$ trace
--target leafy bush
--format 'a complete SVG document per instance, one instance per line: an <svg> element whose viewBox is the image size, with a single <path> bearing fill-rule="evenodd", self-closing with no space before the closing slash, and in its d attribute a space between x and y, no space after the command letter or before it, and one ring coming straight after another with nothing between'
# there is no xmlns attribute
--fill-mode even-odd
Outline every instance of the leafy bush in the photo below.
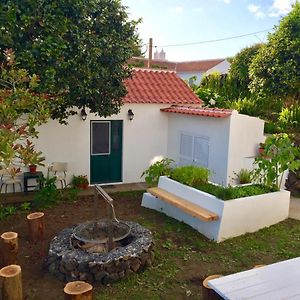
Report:
<svg viewBox="0 0 300 300"><path fill-rule="evenodd" d="M80 175L76 176L74 175L72 179L72 182L71 183L73 187L77 187L81 185L88 185L89 183L88 178L87 180L87 175Z"/></svg>
<svg viewBox="0 0 300 300"><path fill-rule="evenodd" d="M251 182L252 178L252 174L253 172L249 170L245 169L241 169L237 174L238 179L240 184L252 183Z"/></svg>
<svg viewBox="0 0 300 300"><path fill-rule="evenodd" d="M53 178L41 178L41 180L42 188L36 192L34 196L33 203L34 207L39 208L47 208L52 206L56 204L61 198L61 194L57 188L56 185L56 177L51 177Z"/></svg>
<svg viewBox="0 0 300 300"><path fill-rule="evenodd" d="M279 127L278 123L270 122L265 122L264 129L264 133L271 134L279 133L283 130Z"/></svg>
<svg viewBox="0 0 300 300"><path fill-rule="evenodd" d="M202 88L200 87L195 90L195 94L202 100L203 100L206 107L214 107L223 108L225 105L225 99L222 97L217 93L212 90L207 88Z"/></svg>
<svg viewBox="0 0 300 300"><path fill-rule="evenodd" d="M273 192L277 190L274 186L274 188L270 188L266 186L257 184L255 185L243 186L237 187L239 186L233 187L230 186L226 188L216 189L216 191L215 196L223 200L227 200L240 198L245 197L258 195L266 193Z"/></svg>
<svg viewBox="0 0 300 300"><path fill-rule="evenodd" d="M196 186L200 184L207 183L210 175L210 171L206 168L194 166L181 166L183 167L178 167L172 170L171 174L171 178L184 184L191 186Z"/></svg>
<svg viewBox="0 0 300 300"><path fill-rule="evenodd" d="M153 164L149 166L149 168L142 173L141 177L145 176L145 180L148 185L152 186L157 185L160 176L170 176L172 168L171 165L174 161L174 160L167 158L163 158L162 160L158 161Z"/></svg>
<svg viewBox="0 0 300 300"><path fill-rule="evenodd" d="M243 99L239 99L236 101L231 101L228 103L228 107L231 109L237 110L239 113L248 115L252 116L256 116L259 114L260 110L257 105L257 103L255 99L249 98L245 98Z"/></svg>
<svg viewBox="0 0 300 300"><path fill-rule="evenodd" d="M295 129L300 128L300 105L295 105L288 108L283 108L281 112L279 114L279 124L284 130Z"/></svg>
<svg viewBox="0 0 300 300"><path fill-rule="evenodd" d="M262 184L266 185L271 187L275 185L278 189L280 187L283 177L283 172L286 170L294 171L300 167L300 161L298 158L300 155L300 150L298 147L294 146L287 134L278 134L268 137L265 142L264 154L256 158L254 163L257 167L254 171L254 175L256 180Z"/></svg>
<svg viewBox="0 0 300 300"><path fill-rule="evenodd" d="M16 207L12 206L6 206L0 205L0 220L3 220L10 216L15 214L17 211Z"/></svg>

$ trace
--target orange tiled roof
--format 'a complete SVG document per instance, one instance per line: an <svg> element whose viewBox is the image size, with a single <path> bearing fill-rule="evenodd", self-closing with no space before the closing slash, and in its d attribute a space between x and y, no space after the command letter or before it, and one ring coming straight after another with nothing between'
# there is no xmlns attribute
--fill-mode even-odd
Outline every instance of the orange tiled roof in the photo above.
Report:
<svg viewBox="0 0 300 300"><path fill-rule="evenodd" d="M123 103L150 103L173 104L202 104L202 102L194 93L182 79L177 76L175 72L147 69L135 69L131 78L127 79L125 83L128 92L124 99Z"/></svg>
<svg viewBox="0 0 300 300"><path fill-rule="evenodd" d="M211 108L207 108L197 107L199 108L192 107L176 106L172 106L168 108L161 109L161 111L166 112L173 113L177 113L190 115L201 116L219 118L223 118L228 117L232 114L232 110L227 109Z"/></svg>

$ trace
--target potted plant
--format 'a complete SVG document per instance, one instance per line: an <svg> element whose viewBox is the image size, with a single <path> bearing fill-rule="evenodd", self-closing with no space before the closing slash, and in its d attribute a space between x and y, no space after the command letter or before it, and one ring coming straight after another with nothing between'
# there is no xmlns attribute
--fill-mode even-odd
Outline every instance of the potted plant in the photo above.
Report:
<svg viewBox="0 0 300 300"><path fill-rule="evenodd" d="M260 155L264 154L265 148L265 143L259 143L259 146L258 151Z"/></svg>
<svg viewBox="0 0 300 300"><path fill-rule="evenodd" d="M87 178L87 175L81 175L75 176L74 174L72 181L72 186L80 189L87 189L89 185L89 182Z"/></svg>
<svg viewBox="0 0 300 300"><path fill-rule="evenodd" d="M34 145L31 141L27 140L26 141L25 145L19 145L18 148L19 157L21 157L24 165L29 167L29 172L34 173L36 172L36 169L38 165L43 166L45 165L42 163L45 159L44 155L43 157L41 151L35 151L34 146Z"/></svg>

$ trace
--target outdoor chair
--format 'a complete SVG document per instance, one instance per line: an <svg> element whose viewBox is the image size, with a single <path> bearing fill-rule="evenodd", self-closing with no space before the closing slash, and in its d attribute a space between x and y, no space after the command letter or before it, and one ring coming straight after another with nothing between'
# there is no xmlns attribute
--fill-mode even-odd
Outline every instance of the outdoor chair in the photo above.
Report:
<svg viewBox="0 0 300 300"><path fill-rule="evenodd" d="M22 172L18 172L17 174L12 175L9 170L5 169L1 169L3 170L0 170L0 180L1 184L0 189L0 194L2 191L3 187L5 187L5 193L7 193L7 187L10 185L12 185L13 191L15 194L15 186L18 185L19 185L21 193L22 191L22 181L20 177L21 173Z"/></svg>
<svg viewBox="0 0 300 300"><path fill-rule="evenodd" d="M67 163L63 162L53 162L50 168L50 169L54 174L56 177L56 181L61 183L61 188L65 188L67 186L66 182L67 170Z"/></svg>

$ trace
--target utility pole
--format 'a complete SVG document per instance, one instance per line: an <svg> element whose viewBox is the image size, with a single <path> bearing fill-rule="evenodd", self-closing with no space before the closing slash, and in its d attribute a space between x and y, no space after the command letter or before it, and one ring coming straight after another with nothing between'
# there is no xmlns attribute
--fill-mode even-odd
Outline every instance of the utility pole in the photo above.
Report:
<svg viewBox="0 0 300 300"><path fill-rule="evenodd" d="M148 66L146 67L151 68L152 58L153 41L153 40L151 37L149 40L149 46L148 55L149 53L148 62Z"/></svg>

